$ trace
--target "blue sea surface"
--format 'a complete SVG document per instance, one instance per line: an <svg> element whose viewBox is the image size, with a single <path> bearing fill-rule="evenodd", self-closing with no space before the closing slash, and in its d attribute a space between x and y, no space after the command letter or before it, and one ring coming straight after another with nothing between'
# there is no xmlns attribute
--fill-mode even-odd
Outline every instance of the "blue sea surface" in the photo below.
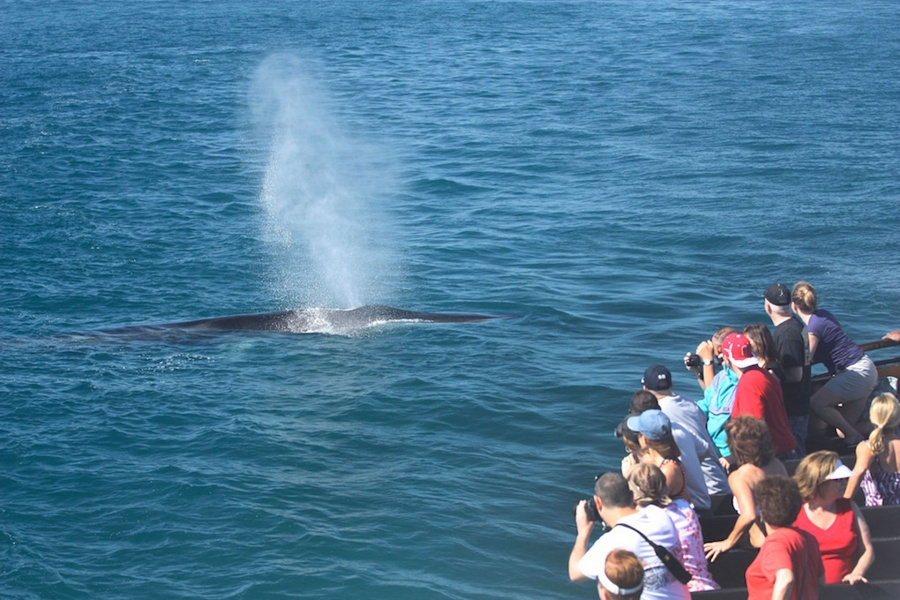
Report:
<svg viewBox="0 0 900 600"><path fill-rule="evenodd" d="M854 340L869 342L900 326L900 290L897 217L900 195L900 14L895 1L811 2L380 0L323 2L9 0L0 4L0 592L3 598L238 598L499 599L596 597L596 588L569 583L565 564L574 539L572 504L590 493L594 473L617 467L623 449L612 433L647 365L662 363L673 369L677 391L699 393L680 358L720 326L766 322L760 292L771 283L809 280ZM120 336L97 333L105 329L301 307L346 308L381 303L412 310L504 314L514 318L459 324L397 323L334 333L224 332L220 335Z"/></svg>

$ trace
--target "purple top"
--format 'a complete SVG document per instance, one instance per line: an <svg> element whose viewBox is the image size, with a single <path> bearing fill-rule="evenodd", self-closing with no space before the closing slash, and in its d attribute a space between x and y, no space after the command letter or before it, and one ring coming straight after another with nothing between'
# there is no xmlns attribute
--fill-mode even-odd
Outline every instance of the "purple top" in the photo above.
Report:
<svg viewBox="0 0 900 600"><path fill-rule="evenodd" d="M862 349L849 339L841 327L836 317L827 311L818 309L810 317L807 327L808 333L817 336L818 342L815 352L814 362L822 361L830 373L834 373L839 370L843 370L860 360L864 355Z"/></svg>

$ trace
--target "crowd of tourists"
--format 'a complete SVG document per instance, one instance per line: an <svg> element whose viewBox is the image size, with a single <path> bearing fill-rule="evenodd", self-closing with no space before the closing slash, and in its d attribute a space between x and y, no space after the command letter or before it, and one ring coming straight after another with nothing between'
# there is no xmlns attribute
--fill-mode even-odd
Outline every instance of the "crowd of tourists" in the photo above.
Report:
<svg viewBox="0 0 900 600"><path fill-rule="evenodd" d="M568 560L569 577L574 581L596 581L600 598L690 599L690 592L718 589L708 564L733 548L760 548L745 577L749 598L817 598L820 584L866 582L865 573L875 559L871 536L863 514L851 498L862 487L866 505L900 504L899 441L900 407L895 391L880 393L877 369L865 352L846 335L835 316L817 306L816 290L808 282L798 282L791 290L777 283L763 292L763 307L774 327L774 334L764 323L750 325L740 330L725 326L683 358L686 368L696 375L703 396L696 401L674 391L671 371L661 364L647 368L630 404L630 412L614 430L626 449L620 471L596 476L593 497L575 505L576 539ZM724 540L704 542L700 517L738 513L732 531ZM841 463L838 453L819 447L836 438L847 451L855 450L856 460L853 470ZM811 394L810 365L823 362L830 376L825 384ZM596 524L605 531L593 545L589 544ZM792 478L783 461L798 461ZM900 343L900 331L884 336Z"/></svg>

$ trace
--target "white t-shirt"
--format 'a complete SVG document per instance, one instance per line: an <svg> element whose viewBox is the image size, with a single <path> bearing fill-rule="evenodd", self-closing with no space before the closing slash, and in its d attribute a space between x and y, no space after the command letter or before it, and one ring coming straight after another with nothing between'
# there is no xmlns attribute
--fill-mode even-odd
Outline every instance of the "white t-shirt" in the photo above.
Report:
<svg viewBox="0 0 900 600"><path fill-rule="evenodd" d="M641 596L642 600L690 600L690 593L686 585L677 581L656 555L652 547L636 532L625 527L616 526L599 538L578 563L579 570L587 577L595 579L604 568L608 554L615 549L624 549L635 553L645 566L644 590ZM623 518L618 522L630 525L643 533L650 539L666 548L681 562L682 553L677 531L666 510L651 505L642 509L637 513Z"/></svg>

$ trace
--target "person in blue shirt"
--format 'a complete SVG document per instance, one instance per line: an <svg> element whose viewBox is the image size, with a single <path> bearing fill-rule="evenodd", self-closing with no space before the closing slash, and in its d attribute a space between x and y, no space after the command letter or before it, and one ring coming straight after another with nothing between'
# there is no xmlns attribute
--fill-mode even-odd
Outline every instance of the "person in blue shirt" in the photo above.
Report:
<svg viewBox="0 0 900 600"><path fill-rule="evenodd" d="M731 454L727 444L725 425L730 418L738 377L728 366L725 366L712 376L707 386L701 385L704 390L703 398L697 400L697 405L706 416L707 422L707 430L719 454L723 459ZM711 340L702 342L698 347L696 352L704 362L704 371L712 372L714 359L721 358L723 341L730 333L738 333L734 327L724 327L716 331Z"/></svg>

